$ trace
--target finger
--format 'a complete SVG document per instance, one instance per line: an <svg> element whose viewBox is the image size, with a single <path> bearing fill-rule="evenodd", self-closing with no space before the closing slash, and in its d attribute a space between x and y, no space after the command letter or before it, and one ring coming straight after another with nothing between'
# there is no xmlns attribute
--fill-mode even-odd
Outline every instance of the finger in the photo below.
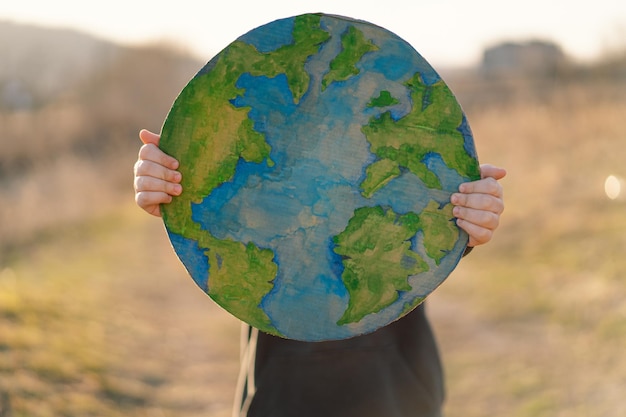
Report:
<svg viewBox="0 0 626 417"><path fill-rule="evenodd" d="M139 192L135 194L135 200L137 205L144 210L152 215L160 217L161 216L160 205L170 203L173 197L165 193L157 192L149 192L145 191L143 192Z"/></svg>
<svg viewBox="0 0 626 417"><path fill-rule="evenodd" d="M507 172L505 169L488 164L483 164L480 166L481 178L492 178L496 180L500 180L506 176Z"/></svg>
<svg viewBox="0 0 626 417"><path fill-rule="evenodd" d="M457 225L468 233L469 239L468 246L473 247L487 243L492 239L493 235L493 230L486 228L480 226L462 219L457 219Z"/></svg>
<svg viewBox="0 0 626 417"><path fill-rule="evenodd" d="M180 184L170 182L162 180L157 178L146 176L139 176L135 177L134 184L135 192L158 192L165 193L169 195L176 196L180 195L182 191L182 188Z"/></svg>
<svg viewBox="0 0 626 417"><path fill-rule="evenodd" d="M491 177L488 177L483 179L471 182L464 183L459 186L459 192L467 194L478 193L491 195L502 199L503 193L503 189L498 181Z"/></svg>
<svg viewBox="0 0 626 417"><path fill-rule="evenodd" d="M178 161L174 158L168 155L161 150L154 144L150 143L142 145L139 151L138 159L151 161L173 170L177 169L179 165Z"/></svg>
<svg viewBox="0 0 626 417"><path fill-rule="evenodd" d="M479 210L471 208L457 206L453 209L453 213L456 218L473 224L480 227L495 230L499 225L500 219L500 215L495 212L484 210Z"/></svg>
<svg viewBox="0 0 626 417"><path fill-rule="evenodd" d="M139 137L143 144L152 144L158 147L158 146L160 139L160 135L157 134L152 132L145 129L141 129L139 133Z"/></svg>
<svg viewBox="0 0 626 417"><path fill-rule="evenodd" d="M135 164L134 169L135 177L145 176L157 178L166 181L174 183L180 183L182 179L182 175L179 171L173 170L161 165L148 160L143 160L139 159Z"/></svg>
<svg viewBox="0 0 626 417"><path fill-rule="evenodd" d="M502 214L504 210L504 201L500 198L489 194L471 193L473 194L456 193L451 196L451 203L455 206L461 208L467 208L476 210L487 211L498 214Z"/></svg>

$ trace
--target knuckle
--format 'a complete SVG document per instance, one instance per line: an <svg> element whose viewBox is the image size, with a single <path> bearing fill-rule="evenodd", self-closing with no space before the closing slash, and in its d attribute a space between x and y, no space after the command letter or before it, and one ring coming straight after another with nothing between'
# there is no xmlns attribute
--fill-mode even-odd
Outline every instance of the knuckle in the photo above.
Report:
<svg viewBox="0 0 626 417"><path fill-rule="evenodd" d="M491 223L492 219L491 213L483 211L479 211L481 212L478 212L477 220L477 224L484 227L485 226L489 225Z"/></svg>
<svg viewBox="0 0 626 417"><path fill-rule="evenodd" d="M495 229L498 225L498 218L497 214L489 211L479 210L472 210L471 215L470 221L480 229Z"/></svg>
<svg viewBox="0 0 626 417"><path fill-rule="evenodd" d="M141 160L154 160L156 156L155 157L156 153L155 151L159 149L153 144L149 143L150 144L145 144L140 147L138 158Z"/></svg>
<svg viewBox="0 0 626 417"><path fill-rule="evenodd" d="M134 172L136 176L140 176L145 174L147 170L146 161L141 159L140 159L136 161L134 168Z"/></svg>
<svg viewBox="0 0 626 417"><path fill-rule="evenodd" d="M475 237L476 240L482 243L486 243L491 240L493 233L491 230L483 228L479 228L479 229L476 234Z"/></svg>
<svg viewBox="0 0 626 417"><path fill-rule="evenodd" d="M474 205L475 209L488 209L491 205L492 201L492 197L486 194L479 194L475 196Z"/></svg>
<svg viewBox="0 0 626 417"><path fill-rule="evenodd" d="M141 146L138 153L138 159L141 160L145 160L149 153L149 145L147 144L145 144Z"/></svg>
<svg viewBox="0 0 626 417"><path fill-rule="evenodd" d="M487 210L496 214L498 214L502 213L503 209L503 200L495 196L485 196L485 204L484 208Z"/></svg>
<svg viewBox="0 0 626 417"><path fill-rule="evenodd" d="M485 210L495 213L502 213L502 200L495 196L488 194L484 194L480 197L481 199L478 207Z"/></svg>
<svg viewBox="0 0 626 417"><path fill-rule="evenodd" d="M486 223L485 224L492 230L496 229L499 225L499 217L497 214L493 213L489 213L486 219Z"/></svg>
<svg viewBox="0 0 626 417"><path fill-rule="evenodd" d="M493 178L489 177L485 179L485 183L487 190L488 193L492 194L496 194L498 190L499 185L497 181Z"/></svg>
<svg viewBox="0 0 626 417"><path fill-rule="evenodd" d="M500 198L503 194L503 188L501 184L496 180L493 178L489 178L491 179L490 184L492 193Z"/></svg>
<svg viewBox="0 0 626 417"><path fill-rule="evenodd" d="M504 204L502 200L499 200L496 208L496 212L497 214L501 214L503 213L505 208Z"/></svg>
<svg viewBox="0 0 626 417"><path fill-rule="evenodd" d="M138 192L145 191L145 184L146 182L145 177L141 176L137 176L136 178L135 176L134 184L135 190Z"/></svg>
<svg viewBox="0 0 626 417"><path fill-rule="evenodd" d="M135 201L138 206L143 208L148 206L149 204L148 197L145 192L139 192L135 194Z"/></svg>

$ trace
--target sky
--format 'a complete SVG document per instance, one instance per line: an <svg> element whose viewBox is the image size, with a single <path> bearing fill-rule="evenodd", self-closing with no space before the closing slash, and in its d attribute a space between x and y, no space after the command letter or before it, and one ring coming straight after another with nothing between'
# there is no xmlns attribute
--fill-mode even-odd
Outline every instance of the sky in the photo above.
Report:
<svg viewBox="0 0 626 417"><path fill-rule="evenodd" d="M131 44L158 42L170 42L208 60L239 36L259 26L277 19L312 12L336 14L368 21L392 31L408 42L435 67L469 66L479 64L484 49L503 41L545 40L554 42L561 46L566 54L579 61L592 60L608 52L626 49L626 0L528 0L518 1L496 0L359 0L319 0L313 1L291 0L196 0L155 1L151 0L97 0L87 1L65 0L2 0L0 4L0 20L77 29L118 43Z"/></svg>

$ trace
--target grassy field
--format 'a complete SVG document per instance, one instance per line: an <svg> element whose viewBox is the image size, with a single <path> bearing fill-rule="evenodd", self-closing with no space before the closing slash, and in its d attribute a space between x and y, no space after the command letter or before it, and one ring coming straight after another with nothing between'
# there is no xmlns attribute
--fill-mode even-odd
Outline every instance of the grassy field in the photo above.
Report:
<svg viewBox="0 0 626 417"><path fill-rule="evenodd" d="M225 416L229 415L238 365L238 323L208 300L183 273L181 267L170 248L159 221L139 213L134 207L128 205L105 216L51 233L4 268L0 276L0 392L7 393L15 416Z"/></svg>
<svg viewBox="0 0 626 417"><path fill-rule="evenodd" d="M626 104L623 86L584 85L571 85L555 88L546 99L535 103L522 100L504 105L474 108L468 112L482 159L508 167L508 176L504 181L507 208L498 235L489 246L477 250L461 264L453 276L431 299L432 318L440 336L449 376L449 416L505 415L510 416L625 416L626 368L623 347L626 343L626 281L624 276L626 245L626 199L609 200L604 193L604 180L609 175L626 176L626 136L623 126Z"/></svg>
<svg viewBox="0 0 626 417"><path fill-rule="evenodd" d="M600 84L551 86L540 98L529 99L521 88L506 102L472 100L482 85L452 84L466 108L481 160L508 168L504 182L507 208L494 242L473 252L427 302L448 375L447 417L621 417L626 415L626 358L622 353L626 342L626 199L608 200L602 187L608 174L626 177L625 87ZM221 417L229 416L238 366L239 323L211 302L186 275L171 249L160 221L143 214L132 203L131 174L134 152L94 165L69 158L42 174L3 186L2 228L21 238L13 245L5 241L0 259L0 409L16 417L78 416ZM95 171L129 183L120 188L98 188ZM39 227L28 225L40 216L51 218ZM55 184L54 193L44 195L43 183Z"/></svg>

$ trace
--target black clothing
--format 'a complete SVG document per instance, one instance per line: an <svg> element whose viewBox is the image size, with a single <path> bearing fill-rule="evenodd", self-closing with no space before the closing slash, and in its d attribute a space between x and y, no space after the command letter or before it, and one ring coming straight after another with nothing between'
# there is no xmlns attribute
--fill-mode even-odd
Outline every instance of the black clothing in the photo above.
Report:
<svg viewBox="0 0 626 417"><path fill-rule="evenodd" d="M401 319L370 334L339 341L319 342L302 342L284 339L253 330L259 335L250 344L250 359L255 375L247 375L247 385L240 387L243 391L241 416L254 417L440 417L444 395L443 373L434 336L426 318L424 303Z"/></svg>

